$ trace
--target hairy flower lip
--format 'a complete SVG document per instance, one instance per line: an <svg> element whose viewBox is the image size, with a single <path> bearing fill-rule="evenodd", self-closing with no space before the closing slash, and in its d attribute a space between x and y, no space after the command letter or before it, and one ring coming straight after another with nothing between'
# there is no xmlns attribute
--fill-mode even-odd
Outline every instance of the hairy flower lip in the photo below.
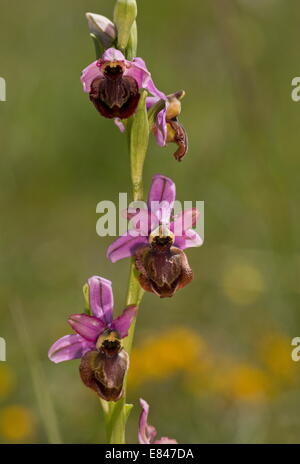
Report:
<svg viewBox="0 0 300 464"><path fill-rule="evenodd" d="M110 71L104 74L105 77L95 79L92 83L90 95L90 99L96 108L101 114L103 116L110 119L115 118L125 119L131 116L136 110L140 97L137 83L134 78L125 75L116 68L113 69L116 71Z"/></svg>
<svg viewBox="0 0 300 464"><path fill-rule="evenodd" d="M123 348L113 355L108 357L105 351L91 351L82 357L79 369L81 378L84 384L96 392L98 396L107 401L117 401L123 396L123 386L124 378L129 366L129 357L126 351Z"/></svg>
<svg viewBox="0 0 300 464"><path fill-rule="evenodd" d="M193 273L190 267L185 253L181 250L168 243L164 245L157 244L146 246L136 252L135 263L139 276L138 276L140 284L144 290L155 294L162 298L172 297L179 289L184 287L193 280Z"/></svg>

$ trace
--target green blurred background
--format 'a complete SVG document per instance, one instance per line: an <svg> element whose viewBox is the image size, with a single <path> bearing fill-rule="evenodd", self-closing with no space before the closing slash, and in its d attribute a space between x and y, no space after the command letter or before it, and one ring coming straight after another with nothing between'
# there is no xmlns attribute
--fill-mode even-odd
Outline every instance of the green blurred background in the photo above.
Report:
<svg viewBox="0 0 300 464"><path fill-rule="evenodd" d="M164 0L138 1L139 55L144 58L158 87L168 94L184 87L186 93L181 120L189 133L190 151L181 164L172 159L174 145L160 150L152 136L145 168L145 186L149 186L152 175L159 172L173 178L177 185L177 198L181 200L205 200L205 244L200 248L186 251L195 275L194 282L171 299L161 300L150 294L145 295L140 313L130 376L129 400L136 404L128 423L128 443L137 442L138 398L144 397L151 405L150 422L156 426L159 434L176 438L181 443L300 443L300 364L291 361L291 339L300 334L299 173L298 141L300 104L291 100L291 79L299 74L299 32L300 6L298 0ZM61 440L66 443L99 443L105 440L101 411L96 396L82 385L78 376L78 361L54 365L47 358L47 349L59 337L69 332L66 319L69 314L83 309L82 286L90 275L99 274L112 280L117 312L123 309L129 263L126 259L114 265L105 260L105 251L111 239L96 236L96 204L102 200L118 201L118 192L129 192L129 167L125 139L109 120L101 119L82 91L79 79L80 71L94 59L94 50L88 34L84 12L90 11L112 16L113 0L1 1L0 54L0 75L7 81L7 102L0 102L1 247L0 252L0 335L7 341L7 363L0 362L0 442L42 443Z"/></svg>

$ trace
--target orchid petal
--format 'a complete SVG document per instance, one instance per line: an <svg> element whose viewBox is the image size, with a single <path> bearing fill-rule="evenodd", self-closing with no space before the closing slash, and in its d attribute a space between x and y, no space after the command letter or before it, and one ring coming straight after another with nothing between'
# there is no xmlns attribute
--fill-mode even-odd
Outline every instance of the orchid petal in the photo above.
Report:
<svg viewBox="0 0 300 464"><path fill-rule="evenodd" d="M137 81L139 88L143 88L148 90L151 94L160 98L161 100L166 98L165 94L159 91L154 84L150 74L144 61L142 58L137 57L132 61L127 61L127 69L124 74L125 75L133 77Z"/></svg>
<svg viewBox="0 0 300 464"><path fill-rule="evenodd" d="M166 146L167 140L167 124L166 120L167 108L167 104L166 107L159 112L156 119L155 134L156 140L158 144L162 147Z"/></svg>
<svg viewBox="0 0 300 464"><path fill-rule="evenodd" d="M122 133L125 132L126 129L125 126L120 118L115 118L114 121L115 124L119 129Z"/></svg>
<svg viewBox="0 0 300 464"><path fill-rule="evenodd" d="M135 316L137 311L137 307L133 305L131 305L126 308L125 308L123 312L120 316L113 320L112 325L111 323L111 328L117 331L121 338L121 339L126 337L128 335L128 331Z"/></svg>
<svg viewBox="0 0 300 464"><path fill-rule="evenodd" d="M148 238L144 236L136 236L137 232L134 230L130 230L119 237L108 247L107 252L107 257L113 263L121 259L129 257L134 255L136 250L141 246L148 244Z"/></svg>
<svg viewBox="0 0 300 464"><path fill-rule="evenodd" d="M175 240L174 245L175 246L183 250L184 249L192 247L197 247L202 245L203 244L203 240L196 231L192 229L187 229L182 236L175 236Z"/></svg>
<svg viewBox="0 0 300 464"><path fill-rule="evenodd" d="M48 355L49 359L55 363L59 363L61 362L75 359L80 358L89 351L93 349L94 344L84 339L78 334L73 334L71 335L67 335L61 338L54 343L49 350Z"/></svg>
<svg viewBox="0 0 300 464"><path fill-rule="evenodd" d="M150 96L146 98L146 107L148 111L154 104L155 104L159 101L162 100L158 97L154 96Z"/></svg>
<svg viewBox="0 0 300 464"><path fill-rule="evenodd" d="M140 404L142 408L142 410L139 421L139 430L138 435L139 443L142 444L148 444L152 443L157 433L155 427L148 425L149 404L144 400L141 397L140 402Z"/></svg>
<svg viewBox="0 0 300 464"><path fill-rule="evenodd" d="M126 61L124 56L122 52L113 47L111 47L104 52L101 59L101 63L104 62L122 61Z"/></svg>
<svg viewBox="0 0 300 464"><path fill-rule="evenodd" d="M130 224L139 235L147 237L151 231L159 225L159 222L156 215L151 214L151 211L148 211L148 209L128 208L127 212L127 216L131 222Z"/></svg>
<svg viewBox="0 0 300 464"><path fill-rule="evenodd" d="M113 295L111 285L111 281L105 279L98 276L92 276L88 281L89 289L89 293L90 307L92 312L95 317L100 319L105 324L109 324L112 320L113 302Z"/></svg>
<svg viewBox="0 0 300 464"><path fill-rule="evenodd" d="M141 235L149 235L150 231L157 227L159 223L157 216L153 215L148 209L144 209L129 207L128 209L121 211L122 217L126 218L130 221L132 221L131 224L136 230L141 232ZM133 219L136 218L136 220Z"/></svg>
<svg viewBox="0 0 300 464"><path fill-rule="evenodd" d="M83 70L80 79L83 85L83 88L84 92L90 93L91 89L91 85L93 81L97 78L102 76L102 74L98 66L97 65L97 61L95 61L92 63Z"/></svg>
<svg viewBox="0 0 300 464"><path fill-rule="evenodd" d="M72 314L68 321L71 327L80 335L86 340L95 342L99 336L105 329L106 325L101 319L85 314Z"/></svg>
<svg viewBox="0 0 300 464"><path fill-rule="evenodd" d="M174 218L174 222L171 223L170 226L171 231L177 236L181 236L186 231L191 228L197 227L196 226L196 225L199 219L200 214L198 210L196 208L193 208L183 211Z"/></svg>
<svg viewBox="0 0 300 464"><path fill-rule="evenodd" d="M166 146L167 138L167 123L166 119L167 115L167 111L169 103L167 99L163 98L165 101L165 107L157 114L154 129L153 131L157 141L158 145L162 146L162 147ZM147 97L146 101L146 105L147 109L148 110L159 101L162 99L158 97Z"/></svg>
<svg viewBox="0 0 300 464"><path fill-rule="evenodd" d="M176 197L176 190L175 183L168 177L158 174L153 176L149 194L148 205L149 207L152 201L156 201L160 202L162 201L166 201L173 207L174 202Z"/></svg>
<svg viewBox="0 0 300 464"><path fill-rule="evenodd" d="M150 78L147 83L147 90L154 96L160 97L158 98L160 99L166 100L166 95L162 92L158 90L154 83L154 81ZM142 59L141 61L143 61Z"/></svg>
<svg viewBox="0 0 300 464"><path fill-rule="evenodd" d="M161 437L161 439L157 440L154 441L153 444L178 444L178 443L175 439L171 439L167 437Z"/></svg>
<svg viewBox="0 0 300 464"><path fill-rule="evenodd" d="M156 215L161 222L169 222L170 217L176 196L176 187L174 182L169 178L165 176L161 175L157 175L153 177L148 198L148 207L151 212Z"/></svg>

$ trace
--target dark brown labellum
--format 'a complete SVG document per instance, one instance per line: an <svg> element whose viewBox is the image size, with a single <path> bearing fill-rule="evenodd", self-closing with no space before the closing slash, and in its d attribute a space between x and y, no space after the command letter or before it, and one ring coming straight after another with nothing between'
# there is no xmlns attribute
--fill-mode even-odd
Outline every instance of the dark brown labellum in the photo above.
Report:
<svg viewBox="0 0 300 464"><path fill-rule="evenodd" d="M101 114L107 118L116 118L125 119L130 117L136 110L140 97L138 85L135 79L129 76L123 76L123 72L121 66L111 67L107 66L104 71L104 77L97 78L92 82L90 94L90 99Z"/></svg>
<svg viewBox="0 0 300 464"><path fill-rule="evenodd" d="M137 251L135 261L137 269L139 273L139 280L142 287L147 291L152 292L160 296L161 298L173 296L176 291L189 283L193 278L193 273L190 267L185 253L180 249L171 245L172 241L170 237L157 238L149 245L141 248Z"/></svg>
<svg viewBox="0 0 300 464"><path fill-rule="evenodd" d="M117 401L123 396L123 384L125 375L129 365L129 358L127 353L124 349L112 342L104 343L99 351L91 351L87 353L82 357L80 365L80 375L82 380L86 386L92 389L103 399L107 401Z"/></svg>

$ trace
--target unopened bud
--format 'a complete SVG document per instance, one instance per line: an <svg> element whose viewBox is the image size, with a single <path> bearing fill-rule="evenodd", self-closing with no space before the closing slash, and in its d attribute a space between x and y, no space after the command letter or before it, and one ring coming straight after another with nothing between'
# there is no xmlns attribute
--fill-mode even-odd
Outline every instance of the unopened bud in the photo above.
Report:
<svg viewBox="0 0 300 464"><path fill-rule="evenodd" d="M137 24L135 20L132 26L128 42L126 49L126 58L131 61L136 57L137 53Z"/></svg>
<svg viewBox="0 0 300 464"><path fill-rule="evenodd" d="M117 34L116 29L114 23L104 16L87 12L86 17L88 22L88 26L90 34L94 40L96 39L99 44L105 49L107 49L111 47L116 39Z"/></svg>
<svg viewBox="0 0 300 464"><path fill-rule="evenodd" d="M83 287L83 293L85 305L85 309L87 313L90 313L90 303L89 290L89 286L87 282Z"/></svg>
<svg viewBox="0 0 300 464"><path fill-rule="evenodd" d="M127 46L129 39L132 27L137 15L137 7L136 0L117 0L114 11L114 22L116 26L117 30L118 37L117 41L118 49L125 50Z"/></svg>

